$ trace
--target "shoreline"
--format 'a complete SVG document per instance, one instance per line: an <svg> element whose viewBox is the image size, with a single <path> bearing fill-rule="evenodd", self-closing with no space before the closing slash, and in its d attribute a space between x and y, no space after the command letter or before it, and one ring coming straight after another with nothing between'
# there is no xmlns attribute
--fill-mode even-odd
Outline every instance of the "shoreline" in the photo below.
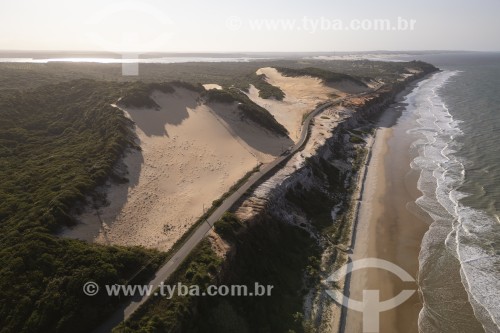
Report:
<svg viewBox="0 0 500 333"><path fill-rule="evenodd" d="M420 244L428 225L417 218L407 207L420 195L417 186L418 175L410 167L411 158L409 148L412 141L408 135L401 137L396 132L406 131L398 123L403 117L401 101L415 89L421 80L417 80L397 95L395 100L379 117L375 134L367 145L368 153L358 181L359 192L353 197L357 205L354 210L355 214L353 221L351 243L352 252L349 261L365 258L380 258L394 263L410 273L416 281L417 275ZM404 289L418 289L415 283L402 283L394 274L378 269L367 269L354 272L346 277L344 288L344 294L357 300L362 300L362 290L380 290L380 300L391 299ZM393 310L383 312L380 317L380 332L418 332L417 322L421 304L416 291L411 298ZM362 314L343 307L339 332L362 332Z"/></svg>

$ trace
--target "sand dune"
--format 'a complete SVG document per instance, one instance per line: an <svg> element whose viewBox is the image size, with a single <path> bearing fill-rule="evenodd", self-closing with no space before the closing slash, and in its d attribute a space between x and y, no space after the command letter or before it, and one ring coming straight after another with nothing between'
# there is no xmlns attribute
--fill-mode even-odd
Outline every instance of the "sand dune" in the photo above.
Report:
<svg viewBox="0 0 500 333"><path fill-rule="evenodd" d="M267 81L271 84L280 88L285 94L285 98L281 101L270 99L263 99L258 96L258 89L251 85L248 95L254 102L265 108L289 131L291 139L297 142L299 138L300 134L303 115L313 110L317 104L325 101L329 99L334 95L344 95L344 93L331 87L326 86L320 79L306 76L302 77L285 77L274 68L267 67L259 69L256 73L266 75Z"/></svg>
<svg viewBox="0 0 500 333"><path fill-rule="evenodd" d="M220 90L223 88L220 85L216 84L203 84L203 87L207 90L215 89Z"/></svg>
<svg viewBox="0 0 500 333"><path fill-rule="evenodd" d="M96 210L90 209L79 217L82 223L64 232L65 236L106 244L139 245L166 250L181 236L213 201L221 196L233 184L260 162L268 162L281 153L282 147L293 143L289 139L273 135L252 122L242 121L236 105L201 105L197 103L198 93L178 88L174 94L153 93L153 97L160 106L160 110L144 109L125 109L126 114L136 123L136 131L142 151L131 152L123 160L129 171L130 184L110 185L105 189L111 205Z"/></svg>

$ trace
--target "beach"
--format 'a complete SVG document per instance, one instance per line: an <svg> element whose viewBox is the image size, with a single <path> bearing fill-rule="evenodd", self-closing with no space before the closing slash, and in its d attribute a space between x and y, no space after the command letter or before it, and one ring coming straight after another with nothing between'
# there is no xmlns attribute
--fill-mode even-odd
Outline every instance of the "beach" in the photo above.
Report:
<svg viewBox="0 0 500 333"><path fill-rule="evenodd" d="M352 259L375 258L384 259L401 267L416 280L418 269L418 258L422 238L428 227L428 221L418 213L414 201L421 195L417 188L418 173L410 168L410 163L413 158L409 150L413 140L406 132L408 128L406 118L412 116L404 114L400 117L403 106L400 102L385 110L379 121L363 186L362 198L359 208ZM350 281L350 299L362 300L363 290L380 290L380 301L392 299L403 290L415 290L412 297L394 309L381 313L380 318L380 332L418 332L417 321L422 306L418 295L416 282L404 282L392 273L381 269L369 268L353 272ZM353 333L362 331L362 314L348 309L346 320L345 332Z"/></svg>

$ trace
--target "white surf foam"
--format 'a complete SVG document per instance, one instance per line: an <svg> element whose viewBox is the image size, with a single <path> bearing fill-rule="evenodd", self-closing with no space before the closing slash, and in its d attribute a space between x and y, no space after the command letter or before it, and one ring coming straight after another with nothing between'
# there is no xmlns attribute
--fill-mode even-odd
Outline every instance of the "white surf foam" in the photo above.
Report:
<svg viewBox="0 0 500 333"><path fill-rule="evenodd" d="M500 332L500 256L488 242L495 242L489 234L497 232L496 237L499 237L498 232L499 225L495 219L480 211L462 205L459 200L468 194L455 190L463 183L465 175L464 161L457 157L455 138L463 134L460 130L458 121L454 120L447 107L437 92L458 72L446 71L434 75L431 79L421 82L416 90L405 98L409 109L417 113L418 126L408 132L419 137L412 145L412 149L418 151L418 156L411 162L411 167L421 171L417 186L423 194L416 203L432 217L435 228L431 227L425 237L420 257L421 267L432 255L426 246L432 244L432 237L442 237L443 228L448 228L448 235L445 243L449 251L460 263L460 271L462 282L467 292L476 317L487 332ZM453 302L453 299L443 301Z"/></svg>

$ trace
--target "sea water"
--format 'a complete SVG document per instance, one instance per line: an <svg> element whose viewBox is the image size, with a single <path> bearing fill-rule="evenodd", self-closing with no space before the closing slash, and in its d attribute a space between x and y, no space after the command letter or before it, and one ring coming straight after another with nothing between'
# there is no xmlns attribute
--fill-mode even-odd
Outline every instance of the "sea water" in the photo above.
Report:
<svg viewBox="0 0 500 333"><path fill-rule="evenodd" d="M405 99L406 107L405 113L412 114L413 125L407 134L415 139L411 147L414 158L410 167L420 172L418 187L422 194L415 203L430 217L430 227L423 240L419 257L420 267L418 280L423 306L419 318L419 331L427 332L500 332L500 222L498 213L500 205L500 54L445 54L420 58L444 69L421 82Z"/></svg>

